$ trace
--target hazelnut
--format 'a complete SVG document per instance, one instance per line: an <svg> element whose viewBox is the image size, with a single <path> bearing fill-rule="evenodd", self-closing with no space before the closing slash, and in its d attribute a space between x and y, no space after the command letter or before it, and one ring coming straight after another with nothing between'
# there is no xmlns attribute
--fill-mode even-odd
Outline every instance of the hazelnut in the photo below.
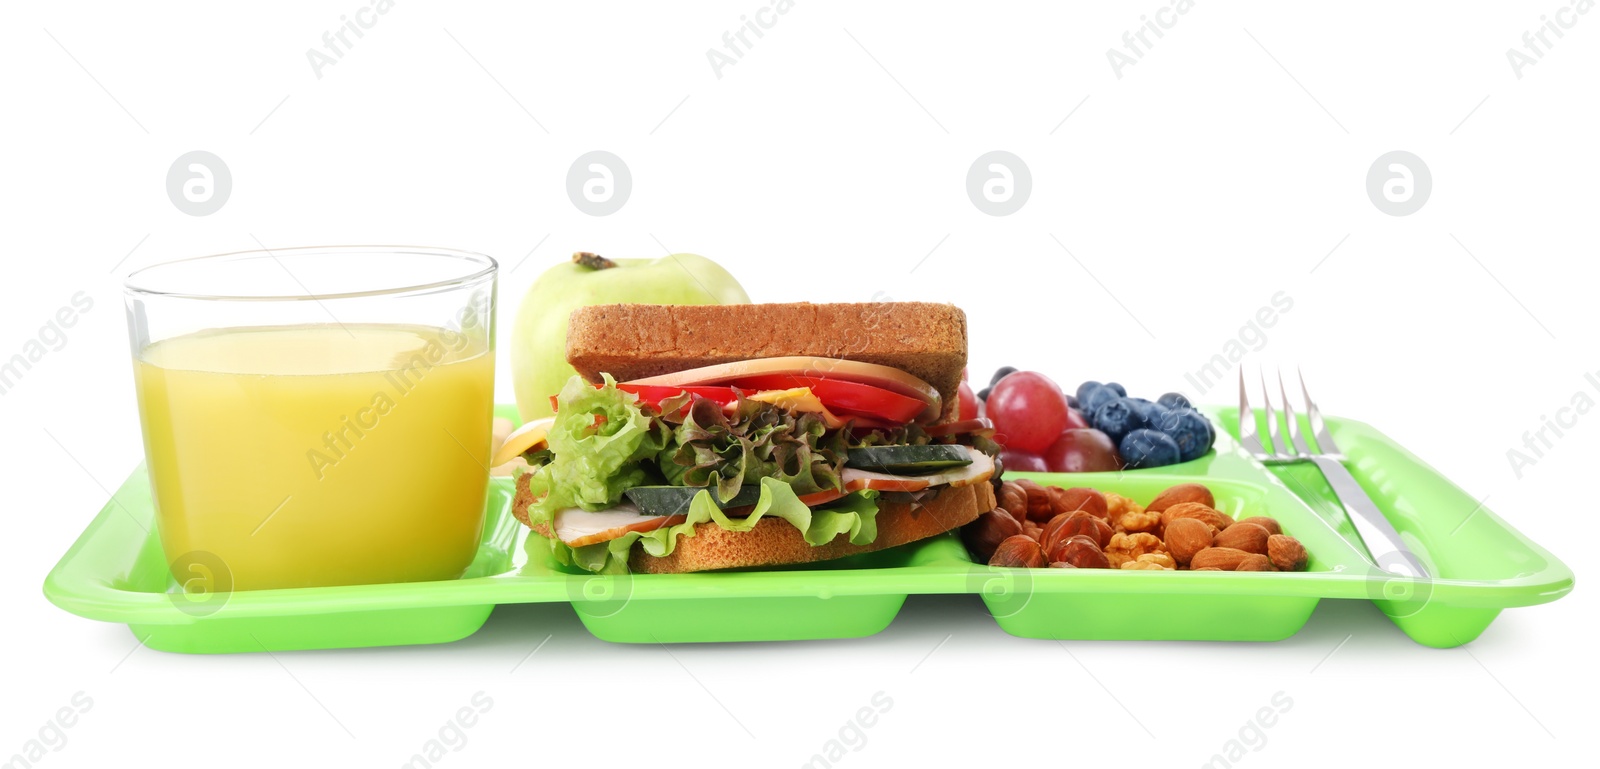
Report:
<svg viewBox="0 0 1600 769"><path fill-rule="evenodd" d="M1250 523L1261 527L1267 530L1270 535L1277 535L1283 533L1281 527L1277 521L1269 517L1261 516L1254 516L1238 520L1236 524Z"/></svg>
<svg viewBox="0 0 1600 769"><path fill-rule="evenodd" d="M1079 510L1071 512L1058 514L1044 527L1041 537L1041 543L1047 551L1052 550L1060 541L1075 535L1088 535L1099 547L1104 548L1109 542L1114 533L1110 525L1103 520L1085 511Z"/></svg>
<svg viewBox="0 0 1600 769"><path fill-rule="evenodd" d="M1050 554L1050 561L1067 563L1076 568L1111 568L1106 555L1090 536L1078 535L1063 540Z"/></svg>
<svg viewBox="0 0 1600 769"><path fill-rule="evenodd" d="M1027 494L1016 482L1007 481L1002 483L997 498L999 507L1005 510L1020 522L1026 520L1027 506Z"/></svg>
<svg viewBox="0 0 1600 769"><path fill-rule="evenodd" d="M1216 534L1215 545L1219 547L1227 547L1245 551L1251 553L1266 555L1269 535L1268 531L1264 528L1255 524L1243 524L1237 523Z"/></svg>
<svg viewBox="0 0 1600 769"><path fill-rule="evenodd" d="M1306 550L1295 538L1279 534L1269 536L1267 544L1268 555L1274 566L1283 571L1299 571L1306 569L1308 558Z"/></svg>
<svg viewBox="0 0 1600 769"><path fill-rule="evenodd" d="M1002 541L988 562L989 566L1037 568L1045 566L1047 562L1037 541L1025 535L1016 535Z"/></svg>
<svg viewBox="0 0 1600 769"><path fill-rule="evenodd" d="M1190 567L1197 570L1212 567L1225 571L1234 571L1240 563L1254 554L1231 548L1209 547L1199 551L1190 560Z"/></svg>
<svg viewBox="0 0 1600 769"><path fill-rule="evenodd" d="M1047 522L1054 514L1050 500L1049 490L1033 481L1024 479L1013 482L1026 494L1026 505L1025 514L1027 518L1041 524Z"/></svg>
<svg viewBox="0 0 1600 769"><path fill-rule="evenodd" d="M1215 500L1209 489L1203 485L1196 483L1186 483L1173 486L1160 493L1147 507L1146 511L1159 513L1178 503L1188 502L1201 504L1208 508L1215 508Z"/></svg>
<svg viewBox="0 0 1600 769"><path fill-rule="evenodd" d="M1200 519L1184 518L1172 521L1167 527L1165 541L1170 552L1177 562L1188 564L1195 554L1213 545L1214 528Z"/></svg>
<svg viewBox="0 0 1600 769"><path fill-rule="evenodd" d="M1071 512L1081 510L1103 519L1109 518L1107 500L1104 494L1094 489L1081 487L1065 488L1051 487L1049 491L1052 508L1055 514Z"/></svg>
<svg viewBox="0 0 1600 769"><path fill-rule="evenodd" d="M1004 510L997 509L981 514L971 523L962 528L961 537L975 559L981 562L986 562L991 558L1002 541L1010 537L1024 534L1022 525Z"/></svg>
<svg viewBox="0 0 1600 769"><path fill-rule="evenodd" d="M1224 530L1235 523L1232 518L1209 507L1198 503L1185 502L1175 504L1161 513L1161 524L1162 530L1174 520L1181 518L1193 518L1203 521L1219 531Z"/></svg>

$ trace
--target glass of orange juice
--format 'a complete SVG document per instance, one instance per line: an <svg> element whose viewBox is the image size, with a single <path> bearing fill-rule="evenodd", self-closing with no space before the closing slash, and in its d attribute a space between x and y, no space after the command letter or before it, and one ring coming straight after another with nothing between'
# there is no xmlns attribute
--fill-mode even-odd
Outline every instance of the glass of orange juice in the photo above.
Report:
<svg viewBox="0 0 1600 769"><path fill-rule="evenodd" d="M496 263L488 256L456 251L395 246L346 246L263 250L186 259L141 269L127 279L125 294L143 439L163 551L181 582L195 564L203 565L209 589L218 591L436 580L459 578L474 558L483 528L493 402Z"/></svg>

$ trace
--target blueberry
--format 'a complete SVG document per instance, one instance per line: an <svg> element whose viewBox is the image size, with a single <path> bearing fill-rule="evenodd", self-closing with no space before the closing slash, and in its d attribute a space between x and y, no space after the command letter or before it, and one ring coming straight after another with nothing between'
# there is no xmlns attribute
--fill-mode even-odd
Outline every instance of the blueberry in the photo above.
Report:
<svg viewBox="0 0 1600 769"><path fill-rule="evenodd" d="M1180 461L1187 462L1201 457L1209 451L1214 441L1214 433L1208 421L1203 415L1191 408L1169 410L1158 422L1152 424L1156 429L1171 438L1179 448Z"/></svg>
<svg viewBox="0 0 1600 769"><path fill-rule="evenodd" d="M990 394L992 389L992 385L989 387L985 387L976 394L981 401L986 401Z"/></svg>
<svg viewBox="0 0 1600 769"><path fill-rule="evenodd" d="M1174 409L1191 408L1192 404L1183 394L1175 392L1170 392L1164 394L1158 398L1157 403L1168 409Z"/></svg>
<svg viewBox="0 0 1600 769"><path fill-rule="evenodd" d="M1121 397L1127 397L1126 389L1121 384L1114 382L1107 382L1104 386L1113 390Z"/></svg>
<svg viewBox="0 0 1600 769"><path fill-rule="evenodd" d="M1099 406L1092 419L1093 426L1106 434L1113 442L1117 442L1132 431L1148 427L1148 423L1144 416L1138 409L1138 404L1126 398L1115 398Z"/></svg>
<svg viewBox="0 0 1600 769"><path fill-rule="evenodd" d="M1068 394L1067 397L1067 402L1070 408L1075 409L1081 409L1080 402L1075 395Z"/></svg>
<svg viewBox="0 0 1600 769"><path fill-rule="evenodd" d="M996 370L989 383L990 387L996 384L1007 375L1018 371L1017 367L1004 366Z"/></svg>
<svg viewBox="0 0 1600 769"><path fill-rule="evenodd" d="M1075 397L1081 402L1085 400L1088 393L1094 389L1101 387L1103 385L1097 381L1089 380L1080 384L1075 392Z"/></svg>
<svg viewBox="0 0 1600 769"><path fill-rule="evenodd" d="M1084 413L1089 414L1097 412L1103 405L1120 397L1114 390L1102 385L1090 389L1086 395L1078 397Z"/></svg>
<svg viewBox="0 0 1600 769"><path fill-rule="evenodd" d="M1168 409L1159 404L1143 399L1136 398L1129 399L1148 425L1153 426L1157 424L1159 419L1163 417L1168 413Z"/></svg>
<svg viewBox="0 0 1600 769"><path fill-rule="evenodd" d="M1178 463L1180 456L1178 445L1172 438L1163 433L1149 429L1136 429L1124 436L1119 444L1119 450L1126 467L1131 469L1159 467Z"/></svg>

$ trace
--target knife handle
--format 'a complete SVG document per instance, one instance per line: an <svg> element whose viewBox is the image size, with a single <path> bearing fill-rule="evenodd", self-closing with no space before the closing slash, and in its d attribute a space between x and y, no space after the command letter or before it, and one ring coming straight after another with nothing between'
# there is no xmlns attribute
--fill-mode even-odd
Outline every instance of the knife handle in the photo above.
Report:
<svg viewBox="0 0 1600 769"><path fill-rule="evenodd" d="M1343 506L1374 563L1380 570L1396 575L1417 578L1425 578L1431 576L1419 559L1406 545L1398 532L1342 463L1331 457L1310 457L1321 471Z"/></svg>

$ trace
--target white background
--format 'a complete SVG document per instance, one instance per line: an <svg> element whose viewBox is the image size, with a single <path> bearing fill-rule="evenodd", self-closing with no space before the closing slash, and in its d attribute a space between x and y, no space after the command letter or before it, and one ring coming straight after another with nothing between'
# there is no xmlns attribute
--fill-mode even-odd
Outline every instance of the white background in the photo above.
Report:
<svg viewBox="0 0 1600 769"><path fill-rule="evenodd" d="M1448 652L1417 647L1369 605L1325 602L1300 634L1280 644L1039 643L1001 634L974 597L913 598L889 631L856 641L663 648L612 646L589 637L566 605L503 607L474 638L443 647L197 657L140 649L126 628L72 617L40 597L43 576L141 457L118 281L132 268L170 258L256 247L349 242L414 242L482 251L501 259L502 320L542 268L581 248L619 257L693 250L727 265L757 300L952 300L969 313L974 379L1005 363L1044 370L1067 384L1111 377L1148 396L1178 388L1280 289L1295 301L1251 361L1304 363L1324 408L1378 425L1586 576L1595 568L1593 476L1600 416L1586 416L1519 478L1506 454L1579 392L1600 365L1594 319L1598 12L1587 13L1518 79L1505 54L1565 4L1197 4L1118 79L1106 56L1160 1L1066 11L1057 4L797 4L719 78L705 57L761 0L671 6L437 7L402 0L319 79L305 56L361 2L265 5L8 3L0 15L0 208L6 241L0 304L0 358L14 355L79 290L95 301L67 339L0 399L5 505L0 759L20 749L79 690L94 704L42 764L401 765L479 690L494 701L449 767L506 758L549 767L628 761L801 766L881 689L895 703L843 764L1090 762L1111 766L1203 764L1280 690L1295 703L1242 766L1360 763L1531 764L1594 752L1594 600L1584 588L1554 604L1506 612L1476 643ZM594 148L617 153L632 168L633 197L611 217L581 214L564 192L567 166ZM233 172L232 198L210 217L181 214L164 193L168 165L196 148L217 153ZM967 166L995 148L1017 153L1032 170L1032 198L1013 216L984 215L965 195ZM1413 151L1432 169L1432 197L1410 217L1381 214L1365 193L1366 170L1381 153ZM512 396L502 347L501 399ZM1227 402L1226 385L1198 399Z"/></svg>

